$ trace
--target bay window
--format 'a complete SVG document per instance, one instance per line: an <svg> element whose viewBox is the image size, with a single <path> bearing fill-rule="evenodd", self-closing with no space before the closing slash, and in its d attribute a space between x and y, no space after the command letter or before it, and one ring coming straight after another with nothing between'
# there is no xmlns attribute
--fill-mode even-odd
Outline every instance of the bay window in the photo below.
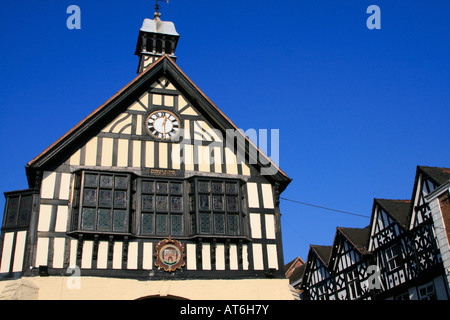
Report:
<svg viewBox="0 0 450 320"><path fill-rule="evenodd" d="M151 179L140 179L140 192L141 196L140 207L141 218L140 223L140 235L159 235L164 236L168 235L179 236L184 234L183 211L183 181L166 181Z"/></svg>
<svg viewBox="0 0 450 320"><path fill-rule="evenodd" d="M191 223L191 233L196 234L209 234L235 236L242 235L243 228L242 217L242 209L240 194L240 186L239 181L233 180L206 179L198 177L191 180L189 184L189 199Z"/></svg>
<svg viewBox="0 0 450 320"><path fill-rule="evenodd" d="M24 190L20 191L6 192L5 194L6 200L5 211L3 219L3 223L2 228L21 228L28 227L32 209L33 203L33 190Z"/></svg>
<svg viewBox="0 0 450 320"><path fill-rule="evenodd" d="M87 231L127 233L129 229L131 178L129 174L123 174L91 172L82 172L82 174L77 176L74 189L73 212L73 225L77 230Z"/></svg>
<svg viewBox="0 0 450 320"><path fill-rule="evenodd" d="M188 179L139 177L130 173L99 172L93 171L80 171L75 176L72 198L72 231L90 233L119 234L133 234L139 237L190 237L199 235L224 237L233 236L239 237L245 234L243 206L243 200L241 196L241 180L198 177L193 177Z"/></svg>

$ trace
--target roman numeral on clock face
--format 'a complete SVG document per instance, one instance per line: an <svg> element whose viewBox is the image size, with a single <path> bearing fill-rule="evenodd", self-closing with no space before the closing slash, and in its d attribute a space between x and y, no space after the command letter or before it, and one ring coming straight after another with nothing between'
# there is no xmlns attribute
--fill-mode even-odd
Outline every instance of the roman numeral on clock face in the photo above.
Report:
<svg viewBox="0 0 450 320"><path fill-rule="evenodd" d="M180 128L180 124L179 119L176 115L171 112L167 111L158 110L150 114L147 119L147 127L150 134L156 138L166 140L168 140L177 134Z"/></svg>

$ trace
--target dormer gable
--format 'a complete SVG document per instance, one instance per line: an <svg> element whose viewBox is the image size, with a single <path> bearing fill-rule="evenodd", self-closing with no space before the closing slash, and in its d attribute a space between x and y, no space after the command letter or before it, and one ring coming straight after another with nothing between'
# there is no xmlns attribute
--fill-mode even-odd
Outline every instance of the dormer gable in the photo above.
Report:
<svg viewBox="0 0 450 320"><path fill-rule="evenodd" d="M197 143L198 151L188 147L183 155L191 158L184 164L191 170L195 171L204 169L209 172L228 173L239 175L250 175L250 170L260 173L265 170L271 174L265 176L279 186L280 193L292 180L252 142L181 70L168 55L164 55L112 97L89 115L49 147L27 164L27 174L30 187L34 186L37 173L66 164L97 166L105 165L115 167L148 167L154 167L155 161L145 158L142 142L128 142L136 138L152 141L146 128L150 110L164 109L180 117L180 125L184 130L184 136L177 136L178 141L172 141L171 146L175 146L175 152L180 152L180 148L175 145L195 144L195 141L202 141L206 143ZM230 131L234 134L233 150L227 147L225 139ZM203 144L217 143L217 147L223 146L220 153L213 147L207 150ZM95 151L89 158L82 154L82 147ZM113 154L112 159L104 159L98 154L104 151ZM111 145L113 137L126 139L116 145ZM129 151L136 144L136 149L126 157L120 149ZM100 147L97 138L101 136L107 142ZM165 165L164 159L162 169L171 169ZM78 161L84 157L84 165ZM216 154L216 150L219 161L214 161ZM172 156L167 149L167 157ZM170 149L168 145L164 147Z"/></svg>
<svg viewBox="0 0 450 320"><path fill-rule="evenodd" d="M369 254L367 249L368 247L369 233L370 229L369 227L363 228L349 228L337 227L332 252L330 256L329 269L333 272L340 272L358 263L362 260L362 256Z"/></svg>
<svg viewBox="0 0 450 320"><path fill-rule="evenodd" d="M429 194L441 185L449 181L450 179L450 170L449 168L417 166L416 174L414 183L412 199L411 202L409 228L411 229L431 219L431 210L425 198Z"/></svg>
<svg viewBox="0 0 450 320"><path fill-rule="evenodd" d="M374 199L371 222L371 232L369 244L369 251L375 250L379 247L389 243L405 232L406 224L410 206L410 200L398 200L378 199Z"/></svg>

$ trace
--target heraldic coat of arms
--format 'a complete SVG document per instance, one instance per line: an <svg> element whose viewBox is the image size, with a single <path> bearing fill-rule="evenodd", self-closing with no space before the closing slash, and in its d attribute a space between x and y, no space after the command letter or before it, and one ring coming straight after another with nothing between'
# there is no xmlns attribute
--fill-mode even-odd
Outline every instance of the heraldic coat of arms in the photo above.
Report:
<svg viewBox="0 0 450 320"><path fill-rule="evenodd" d="M178 241L173 239L169 235L169 238L161 241L156 245L156 251L154 255L156 259L155 264L158 268L163 268L167 272L173 272L180 268L181 269L185 264L184 259L185 255L184 250L184 245Z"/></svg>

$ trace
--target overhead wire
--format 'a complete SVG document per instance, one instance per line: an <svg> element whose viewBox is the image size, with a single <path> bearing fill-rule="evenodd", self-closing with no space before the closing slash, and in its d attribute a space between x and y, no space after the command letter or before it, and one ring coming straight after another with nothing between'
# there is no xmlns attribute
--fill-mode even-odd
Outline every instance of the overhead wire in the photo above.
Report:
<svg viewBox="0 0 450 320"><path fill-rule="evenodd" d="M317 205L303 202L295 200L289 199L282 197L280 197L280 199L291 202L303 205L309 206L326 210L344 214L350 215L367 218L372 218L369 216L360 214L346 211L330 208Z"/></svg>
<svg viewBox="0 0 450 320"><path fill-rule="evenodd" d="M285 225L287 225L295 234L301 238L301 240L305 242L305 244L309 245L311 242L306 239L303 235L299 233L297 229L293 227L289 221L288 221L282 216L281 215L281 219Z"/></svg>

